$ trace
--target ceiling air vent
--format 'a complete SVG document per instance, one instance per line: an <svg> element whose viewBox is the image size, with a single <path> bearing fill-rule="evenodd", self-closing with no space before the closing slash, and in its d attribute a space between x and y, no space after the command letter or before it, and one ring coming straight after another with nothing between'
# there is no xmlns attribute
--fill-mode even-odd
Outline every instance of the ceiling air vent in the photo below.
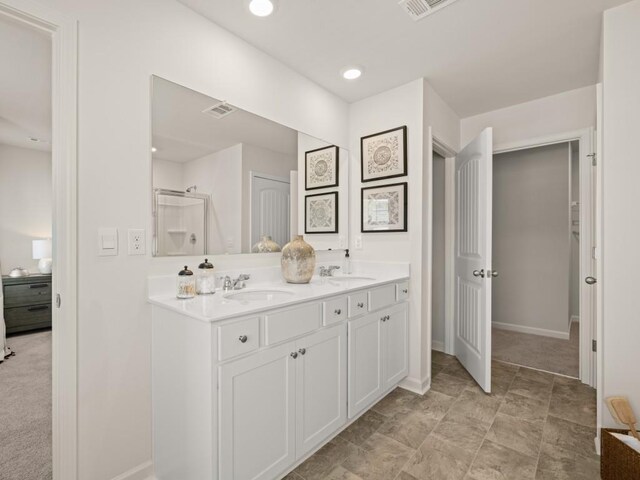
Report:
<svg viewBox="0 0 640 480"><path fill-rule="evenodd" d="M419 20L455 2L457 0L400 0L399 3L414 21Z"/></svg>
<svg viewBox="0 0 640 480"><path fill-rule="evenodd" d="M220 119L236 111L236 108L232 106L225 102L220 102L202 111L202 113L212 116L215 118Z"/></svg>

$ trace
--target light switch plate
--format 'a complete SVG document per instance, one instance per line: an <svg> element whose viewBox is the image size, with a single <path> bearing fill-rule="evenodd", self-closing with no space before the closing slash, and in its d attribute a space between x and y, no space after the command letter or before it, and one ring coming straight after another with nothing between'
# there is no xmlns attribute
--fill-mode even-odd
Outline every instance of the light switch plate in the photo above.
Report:
<svg viewBox="0 0 640 480"><path fill-rule="evenodd" d="M355 239L355 249L359 249L358 250L363 248L362 243L362 236L356 236Z"/></svg>
<svg viewBox="0 0 640 480"><path fill-rule="evenodd" d="M116 228L100 228L98 232L98 256L118 256L118 233Z"/></svg>
<svg viewBox="0 0 640 480"><path fill-rule="evenodd" d="M144 229L128 229L128 255L145 255L146 251L146 235Z"/></svg>

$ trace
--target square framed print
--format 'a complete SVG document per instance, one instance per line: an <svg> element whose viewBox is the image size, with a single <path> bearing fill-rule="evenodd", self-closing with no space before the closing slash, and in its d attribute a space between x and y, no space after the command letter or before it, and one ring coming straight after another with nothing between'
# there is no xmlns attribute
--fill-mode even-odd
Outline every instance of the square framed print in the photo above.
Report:
<svg viewBox="0 0 640 480"><path fill-rule="evenodd" d="M403 176L407 176L407 127L403 126L398 128L382 132L367 136L361 138L361 178L362 182L366 182Z"/></svg>
<svg viewBox="0 0 640 480"><path fill-rule="evenodd" d="M338 233L338 192L331 192L305 196L305 234L321 234Z"/></svg>
<svg viewBox="0 0 640 480"><path fill-rule="evenodd" d="M361 233L407 232L407 182L373 187L362 188L361 199L361 222L362 220Z"/></svg>
<svg viewBox="0 0 640 480"><path fill-rule="evenodd" d="M305 152L305 190L311 190L339 186L339 148L335 145Z"/></svg>

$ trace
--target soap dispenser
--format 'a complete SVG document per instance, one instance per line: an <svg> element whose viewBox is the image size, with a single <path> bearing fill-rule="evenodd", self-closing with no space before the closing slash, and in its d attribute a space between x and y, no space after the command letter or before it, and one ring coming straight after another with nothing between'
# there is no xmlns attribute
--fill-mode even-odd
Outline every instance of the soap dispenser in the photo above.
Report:
<svg viewBox="0 0 640 480"><path fill-rule="evenodd" d="M351 274L351 261L349 251L349 249L346 249L345 258L344 256L343 273L346 274Z"/></svg>

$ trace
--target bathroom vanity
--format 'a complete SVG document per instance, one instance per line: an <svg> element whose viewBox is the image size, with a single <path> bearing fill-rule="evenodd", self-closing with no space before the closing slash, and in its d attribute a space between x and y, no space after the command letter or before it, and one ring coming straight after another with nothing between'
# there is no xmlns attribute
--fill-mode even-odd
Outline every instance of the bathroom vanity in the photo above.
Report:
<svg viewBox="0 0 640 480"><path fill-rule="evenodd" d="M279 278L279 268L269 268L254 272L246 289L183 300L176 299L173 293L173 277L150 278L149 297L153 312L152 339L154 460L156 477L160 480L278 480L326 443L396 386L408 374L408 265L389 264L370 269L371 273L336 276L323 279L315 277L309 285L288 285Z"/></svg>

